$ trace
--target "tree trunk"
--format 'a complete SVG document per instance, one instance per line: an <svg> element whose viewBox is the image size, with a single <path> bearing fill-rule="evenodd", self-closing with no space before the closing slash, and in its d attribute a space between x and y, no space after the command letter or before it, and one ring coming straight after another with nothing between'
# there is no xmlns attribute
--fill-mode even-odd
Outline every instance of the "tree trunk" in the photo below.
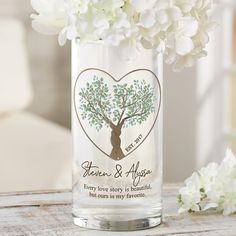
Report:
<svg viewBox="0 0 236 236"><path fill-rule="evenodd" d="M114 160L120 160L124 158L125 156L121 148L121 140L120 135L121 137L121 132L122 126L120 125L116 125L118 126L112 126L111 139L110 138L111 142L113 148L111 152L110 157Z"/></svg>

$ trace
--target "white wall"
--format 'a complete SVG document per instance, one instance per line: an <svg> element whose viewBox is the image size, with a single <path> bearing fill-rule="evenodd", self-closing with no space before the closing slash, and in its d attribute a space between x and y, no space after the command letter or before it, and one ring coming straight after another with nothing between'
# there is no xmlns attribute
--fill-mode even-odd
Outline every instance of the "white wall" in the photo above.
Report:
<svg viewBox="0 0 236 236"><path fill-rule="evenodd" d="M178 74L173 73L168 66L165 71L165 92L164 90L165 101L164 154L164 172L165 180L171 182L182 181L194 171L212 161L219 162L223 157L227 144L226 130L227 131L229 95L227 89L227 76L224 75L224 67L226 67L231 57L231 46L230 42L232 30L232 9L223 9L222 6L214 10L213 15L218 24L219 24L215 32L211 34L211 41L208 47L208 57L200 60L195 67Z"/></svg>
<svg viewBox="0 0 236 236"><path fill-rule="evenodd" d="M196 137L195 133L196 115L196 68L192 68L179 73L174 73L170 67L166 67L164 71L164 179L169 182L175 182L183 180L187 176L189 176L195 167L196 151Z"/></svg>

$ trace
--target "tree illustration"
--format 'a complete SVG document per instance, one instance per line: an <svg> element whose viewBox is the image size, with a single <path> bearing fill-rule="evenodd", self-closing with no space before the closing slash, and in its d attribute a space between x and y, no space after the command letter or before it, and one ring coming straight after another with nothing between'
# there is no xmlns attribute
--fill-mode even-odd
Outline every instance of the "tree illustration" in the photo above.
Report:
<svg viewBox="0 0 236 236"><path fill-rule="evenodd" d="M132 84L116 84L110 89L114 91L111 93L108 86L104 81L105 80L94 75L93 81L86 84L85 88L82 88L79 94L80 96L80 108L82 112L81 115L82 119L87 119L90 125L95 127L99 131L105 127L111 129L111 136L110 141L112 146L112 150L109 157L115 160L122 160L125 156L121 147L121 137L122 129L142 123L147 120L148 116L155 111L155 103L156 99L154 95L154 88L144 80L134 80Z"/></svg>

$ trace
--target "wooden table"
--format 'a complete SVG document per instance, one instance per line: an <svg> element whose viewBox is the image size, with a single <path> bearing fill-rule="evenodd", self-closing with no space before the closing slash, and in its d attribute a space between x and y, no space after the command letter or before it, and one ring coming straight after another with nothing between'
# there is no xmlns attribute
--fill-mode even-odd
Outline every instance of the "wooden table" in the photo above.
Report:
<svg viewBox="0 0 236 236"><path fill-rule="evenodd" d="M71 215L71 194L69 191L65 191L50 193L46 192L38 193L5 194L0 196L0 236L40 235L51 236L63 235L64 236L103 236L110 235L127 236L131 235L138 236L145 236L149 235L162 236L166 235L177 236L220 236L236 236L236 216L225 217L220 214L196 215L178 215L177 211L178 207L176 202L176 198L178 187L177 185L166 185L164 188L164 221L161 226L148 230L127 233L113 232L102 232L82 229L74 225L73 226Z"/></svg>

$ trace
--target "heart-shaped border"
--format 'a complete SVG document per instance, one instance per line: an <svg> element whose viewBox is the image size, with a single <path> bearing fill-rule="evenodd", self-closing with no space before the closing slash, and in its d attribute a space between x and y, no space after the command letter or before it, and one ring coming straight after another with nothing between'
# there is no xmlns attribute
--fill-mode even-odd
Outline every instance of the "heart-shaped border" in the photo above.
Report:
<svg viewBox="0 0 236 236"><path fill-rule="evenodd" d="M74 107L78 121L79 121L80 125L87 137L93 144L94 146L104 154L110 158L110 156L99 147L90 137L87 133L82 124L80 120L78 112L76 106L76 99L75 92L77 85L79 79L82 74L87 71L92 70L102 72L105 74L106 74L111 78L117 83L118 83L123 79L129 75L138 71L146 71L152 74L157 81L159 88L160 95L160 99L157 112L156 117L150 130L145 137L140 143L137 147L135 147L132 151L127 154L126 154L124 158L128 156L140 147L150 134L154 127L156 123L157 119L159 115L160 110L162 101L162 94L161 85L159 80L155 73L148 69L137 69L129 72L123 76L119 79L118 80L113 76L107 72L101 69L95 68L88 68L84 70L80 72L80 73L77 77L76 81L74 85L73 94Z"/></svg>

